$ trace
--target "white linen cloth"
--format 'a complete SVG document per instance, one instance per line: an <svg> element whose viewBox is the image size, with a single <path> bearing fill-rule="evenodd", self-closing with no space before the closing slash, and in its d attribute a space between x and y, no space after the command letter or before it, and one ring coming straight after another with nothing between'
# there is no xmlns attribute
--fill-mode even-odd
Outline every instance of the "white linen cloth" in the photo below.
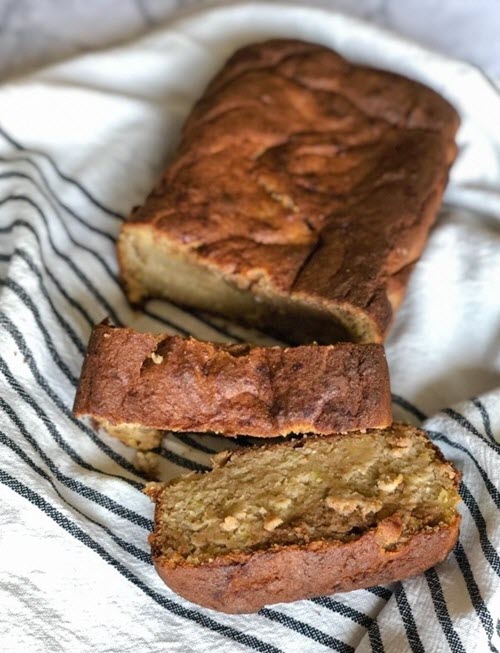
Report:
<svg viewBox="0 0 500 653"><path fill-rule="evenodd" d="M0 88L0 445L0 650L5 653L58 651L206 653L246 651L308 653L330 650L345 652L484 652L500 650L499 466L500 451L500 87L468 64L448 59L371 26L318 6L250 2L196 10L131 43L48 67ZM94 431L71 416L74 393L90 328L108 314L115 322L158 331L165 329L216 340L247 337L241 328L184 311L165 302L150 301L143 313L131 312L118 283L114 244L123 216L144 198L176 144L182 121L212 75L238 46L277 35L321 42L351 59L395 71L429 84L452 102L461 114L460 149L443 207L387 342L396 417L422 424L463 473L460 542L446 561L420 577L388 586L268 608L253 616L230 616L199 608L173 594L158 578L150 563L147 541L153 507L140 490L143 479L133 468L133 452L112 438ZM222 448L220 438L171 436L164 441L162 472L169 477L208 463L206 449Z"/></svg>

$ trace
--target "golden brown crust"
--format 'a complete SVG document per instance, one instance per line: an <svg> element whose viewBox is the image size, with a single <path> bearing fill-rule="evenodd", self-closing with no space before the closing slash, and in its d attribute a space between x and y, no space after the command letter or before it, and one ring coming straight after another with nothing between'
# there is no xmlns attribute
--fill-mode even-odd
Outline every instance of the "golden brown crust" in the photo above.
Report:
<svg viewBox="0 0 500 653"><path fill-rule="evenodd" d="M89 415L101 422L105 420L113 425L133 424L156 429L179 431L215 432L231 436L243 434L259 437L272 437L296 432L328 433L387 426L392 422L389 377L383 346L374 344L360 345L345 343L333 346L312 345L285 349L277 347L253 347L249 345L221 345L173 336L157 335L101 324L93 330L82 372L74 406L76 416Z"/></svg>
<svg viewBox="0 0 500 653"><path fill-rule="evenodd" d="M353 340L381 341L403 296L411 264L419 257L439 206L456 149L454 138L460 120L452 107L432 90L397 75L354 65L322 46L289 40L278 40L249 46L237 52L214 79L187 119L178 153L143 206L123 226L118 248L122 275L133 299L149 294L158 294L158 289L133 286L125 241L126 236L150 230L158 247L167 246L182 252L192 263L222 275L225 281L262 298L282 297L326 311L333 324L335 307L345 310L363 328L343 323ZM277 323L270 309L248 319L293 335L293 321ZM333 333L318 327L317 340L328 343ZM160 293L169 296L168 282Z"/></svg>
<svg viewBox="0 0 500 653"><path fill-rule="evenodd" d="M287 602L369 587L415 576L445 559L455 544L458 536L460 520L458 515L453 523L417 533L394 551L384 547L385 533L391 524L382 522L357 540L348 543L330 542L313 542L306 546L287 546L236 557L232 560L222 558L199 566L173 565L153 553L153 560L158 574L173 591L196 604L228 613L252 613L269 604Z"/></svg>

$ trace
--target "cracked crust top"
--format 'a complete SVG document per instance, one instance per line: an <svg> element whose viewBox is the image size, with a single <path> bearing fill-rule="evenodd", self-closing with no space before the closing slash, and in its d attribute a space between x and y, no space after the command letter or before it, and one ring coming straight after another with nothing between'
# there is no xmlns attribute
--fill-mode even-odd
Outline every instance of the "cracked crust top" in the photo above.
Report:
<svg viewBox="0 0 500 653"><path fill-rule="evenodd" d="M253 347L247 344L221 345L177 336L145 334L126 328L117 328L102 324L94 328L82 372L74 408L76 415L90 415L95 419L115 425L125 424L174 431L215 432L230 436L244 435L271 437L293 433L328 433L387 426L392 421L389 377L383 347L375 344L359 345L344 343L333 346L303 346L285 349L278 347Z"/></svg>
<svg viewBox="0 0 500 653"><path fill-rule="evenodd" d="M234 54L197 103L184 126L179 152L147 200L124 226L124 232L145 225L205 266L219 270L229 282L258 294L276 293L326 306L347 306L373 321L373 340L381 341L403 296L411 264L418 258L438 209L450 166L456 154L454 135L460 122L454 109L434 91L400 76L352 64L325 47L293 40L276 40L245 47ZM122 258L122 272L127 280L127 263Z"/></svg>

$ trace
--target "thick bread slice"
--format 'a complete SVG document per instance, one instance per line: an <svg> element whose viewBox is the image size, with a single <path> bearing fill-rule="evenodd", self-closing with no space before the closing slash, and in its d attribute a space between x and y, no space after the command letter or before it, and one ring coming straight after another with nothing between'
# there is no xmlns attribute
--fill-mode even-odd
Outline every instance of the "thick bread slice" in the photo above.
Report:
<svg viewBox="0 0 500 653"><path fill-rule="evenodd" d="M214 432L229 436L246 435L269 437L307 432L320 434L388 426L391 422L391 399L388 370L383 347L375 344L358 345L347 343L330 346L309 345L292 348L268 347L253 347L247 344L221 345L178 336L158 335L100 324L93 331L84 363L74 406L76 416L90 415L119 438L142 448L153 448L161 435L158 429L175 431Z"/></svg>
<svg viewBox="0 0 500 653"><path fill-rule="evenodd" d="M277 40L248 46L236 52L212 81L186 121L178 152L149 197L122 227L117 247L121 270L130 301L139 302L149 296L159 296L278 332L293 342L352 340L358 342L381 342L403 297L411 267L419 257L438 210L456 148L454 137L460 120L452 107L432 90L400 76L352 64L323 46L291 40Z"/></svg>
<svg viewBox="0 0 500 653"><path fill-rule="evenodd" d="M169 587L182 596L203 606L231 613L253 612L268 604L290 601L361 588L402 579L418 574L444 559L457 541L460 519L457 511L459 474L422 432L410 426L396 424L386 430L322 437L310 437L219 455L212 472L187 476L167 484L152 483L145 490L156 503L154 532L150 537L153 560L158 573Z"/></svg>

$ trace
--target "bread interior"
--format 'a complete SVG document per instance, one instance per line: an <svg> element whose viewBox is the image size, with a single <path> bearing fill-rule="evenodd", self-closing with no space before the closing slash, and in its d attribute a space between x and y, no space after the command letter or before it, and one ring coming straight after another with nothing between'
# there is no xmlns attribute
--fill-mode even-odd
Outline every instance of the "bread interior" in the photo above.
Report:
<svg viewBox="0 0 500 653"><path fill-rule="evenodd" d="M293 294L281 293L267 283L264 277L252 286L233 283L218 270L203 263L187 249L183 250L169 242L167 238L142 225L130 225L123 230L118 245L122 273L130 301L137 303L148 297L161 297L169 299L179 304L222 315L243 323L258 326L295 343L316 342L326 344L342 341L365 342L381 342L382 338L375 323L362 311L356 311L350 304L323 303Z"/></svg>
<svg viewBox="0 0 500 653"><path fill-rule="evenodd" d="M160 446L164 432L158 429L146 427L139 424L122 423L118 424L113 424L105 418L92 418L96 426L102 428L111 435L127 445L142 450L149 450Z"/></svg>
<svg viewBox="0 0 500 653"><path fill-rule="evenodd" d="M322 540L347 542L355 539L384 520L388 524L383 545L390 549L401 545L415 532L453 522L456 516L457 494L457 474L452 465L445 461L423 433L411 427L396 425L390 429L338 436L304 438L296 441L218 455L213 472L184 477L165 486L154 485L147 491L157 502L156 529L152 544L155 552L166 559L181 559L191 564L200 564L230 553L251 552L282 545L303 545Z"/></svg>

